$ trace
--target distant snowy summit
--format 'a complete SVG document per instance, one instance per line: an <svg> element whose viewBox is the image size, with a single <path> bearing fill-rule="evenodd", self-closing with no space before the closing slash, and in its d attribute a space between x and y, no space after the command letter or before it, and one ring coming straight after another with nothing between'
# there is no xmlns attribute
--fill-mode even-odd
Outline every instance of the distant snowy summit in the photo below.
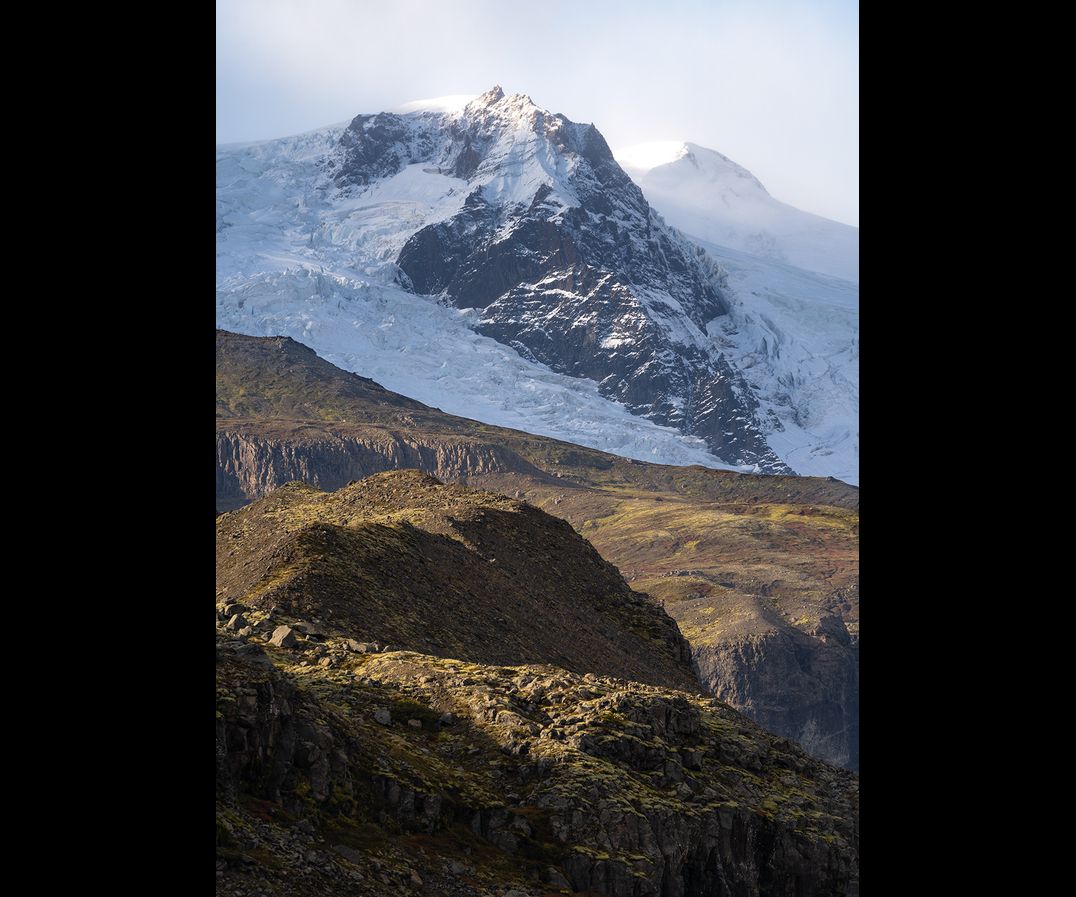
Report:
<svg viewBox="0 0 1076 897"><path fill-rule="evenodd" d="M774 199L750 171L718 152L689 142L659 141L624 147L613 154L666 221L689 235L701 240L857 283L859 279L859 229L803 211Z"/></svg>

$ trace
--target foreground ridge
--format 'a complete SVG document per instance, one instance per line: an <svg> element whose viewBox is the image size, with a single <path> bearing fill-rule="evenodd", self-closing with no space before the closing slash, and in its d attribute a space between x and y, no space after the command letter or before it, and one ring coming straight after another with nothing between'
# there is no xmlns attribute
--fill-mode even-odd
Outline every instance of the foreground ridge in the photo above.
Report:
<svg viewBox="0 0 1076 897"><path fill-rule="evenodd" d="M710 894L858 895L858 784L854 775L811 759L789 742L773 737L712 699L623 680L571 673L548 665L489 666L407 652L357 654L344 641L306 637L289 649L223 635L218 636L217 785L218 874L226 885L263 887L275 893L382 895L386 894L533 895L584 891L621 897Z"/></svg>

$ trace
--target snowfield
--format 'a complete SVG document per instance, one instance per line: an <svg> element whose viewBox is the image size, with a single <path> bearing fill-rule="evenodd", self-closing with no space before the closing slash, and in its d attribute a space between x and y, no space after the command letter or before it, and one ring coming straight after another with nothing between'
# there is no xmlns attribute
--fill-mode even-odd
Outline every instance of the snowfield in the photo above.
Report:
<svg viewBox="0 0 1076 897"><path fill-rule="evenodd" d="M803 212L774 199L749 171L716 151L681 141L660 141L622 148L614 154L662 217L715 259L727 275L732 304L730 314L709 322L708 331L736 367L744 373L763 409L760 417L767 441L781 459L802 475L830 475L856 485L859 481L858 413L859 409L859 229Z"/></svg>
<svg viewBox="0 0 1076 897"><path fill-rule="evenodd" d="M649 201L673 227L709 243L723 246L857 283L859 279L859 229L808 213L774 199L751 172L714 150L681 141L659 141L622 148L613 153L623 168L641 188Z"/></svg>
<svg viewBox="0 0 1076 897"><path fill-rule="evenodd" d="M729 315L710 321L707 332L716 339L731 362L744 373L764 412L760 415L768 443L787 464L802 475L832 476L852 484L859 485L859 289L854 284L697 240L726 270L732 303Z"/></svg>

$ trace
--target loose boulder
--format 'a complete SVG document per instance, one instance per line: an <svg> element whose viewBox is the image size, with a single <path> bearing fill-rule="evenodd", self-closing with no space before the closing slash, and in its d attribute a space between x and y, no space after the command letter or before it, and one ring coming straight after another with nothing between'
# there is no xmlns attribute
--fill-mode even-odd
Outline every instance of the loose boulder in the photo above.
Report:
<svg viewBox="0 0 1076 897"><path fill-rule="evenodd" d="M297 644L297 638L293 629L283 624L275 629L271 638L270 643L278 647L288 648L293 647Z"/></svg>

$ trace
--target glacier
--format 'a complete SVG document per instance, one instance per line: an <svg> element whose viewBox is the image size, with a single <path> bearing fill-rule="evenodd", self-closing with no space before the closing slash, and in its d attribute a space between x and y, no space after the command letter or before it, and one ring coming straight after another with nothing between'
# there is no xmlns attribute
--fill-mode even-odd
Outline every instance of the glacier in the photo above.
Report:
<svg viewBox="0 0 1076 897"><path fill-rule="evenodd" d="M665 220L708 253L727 275L730 313L708 323L708 333L720 343L723 352L746 377L761 405L761 423L767 441L780 458L800 474L833 476L851 484L859 484L859 232L855 228L802 211L775 200L750 171L716 151L687 141L652 141L615 150L613 154Z"/></svg>
<svg viewBox="0 0 1076 897"><path fill-rule="evenodd" d="M446 412L591 447L637 460L745 471L751 468L721 463L708 452L703 441L631 414L624 406L600 396L593 381L558 374L471 328L474 311L454 309L399 287L394 257L409 234L427 222L451 215L463 200L449 178L415 165L341 203L334 200L332 187L315 164L338 143L346 124L283 139L217 147L217 262L216 321L219 328L254 336L287 335L306 345L330 362Z"/></svg>

